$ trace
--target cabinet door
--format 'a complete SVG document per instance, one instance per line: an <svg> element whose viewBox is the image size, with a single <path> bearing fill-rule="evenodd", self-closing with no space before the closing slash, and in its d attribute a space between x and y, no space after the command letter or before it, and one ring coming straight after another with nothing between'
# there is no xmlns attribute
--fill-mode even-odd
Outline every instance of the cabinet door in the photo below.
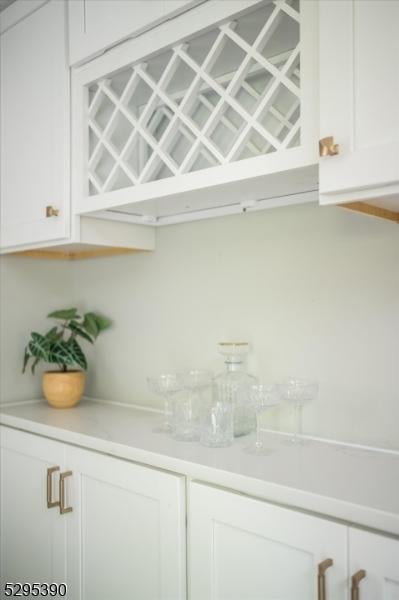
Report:
<svg viewBox="0 0 399 600"><path fill-rule="evenodd" d="M399 600L399 540L396 540L367 532L354 529L349 530L349 560L350 568L349 572L351 577L360 571L365 570L365 577L359 583L359 600Z"/></svg>
<svg viewBox="0 0 399 600"><path fill-rule="evenodd" d="M73 510L68 537L68 569L71 575L70 596L76 600L108 600L112 598L150 600L179 600L185 598L185 536L184 489L183 478L92 452L71 448L67 449L68 464L74 473L70 481L70 500Z"/></svg>
<svg viewBox="0 0 399 600"><path fill-rule="evenodd" d="M113 45L127 37L138 35L147 29L155 26L165 19L170 18L203 0L150 0L101 0L69 0L70 46L70 60L71 64L87 59Z"/></svg>
<svg viewBox="0 0 399 600"><path fill-rule="evenodd" d="M203 4L108 52L74 71L72 84L74 113L72 193L76 212L80 214L103 210L120 211L122 220L134 218L137 222L164 224L242 210L242 201L249 202L315 189L317 182L317 44L318 3L304 1L268 3L261 0L215 0Z"/></svg>
<svg viewBox="0 0 399 600"><path fill-rule="evenodd" d="M0 430L1 448L1 577L3 582L54 582L61 583L66 581L65 563L66 523L68 515L60 515L58 507L47 508L47 468L58 466L61 470L64 460L64 445L33 435L3 427ZM58 501L58 472L52 475L53 499Z"/></svg>
<svg viewBox="0 0 399 600"><path fill-rule="evenodd" d="M66 57L65 13L65 3L52 0L2 34L0 38L1 50L1 244L4 248L26 244L61 239L67 236L69 201L68 194L69 163L68 156L69 118L68 113L69 79ZM46 217L46 206L52 206L59 210L58 216Z"/></svg>
<svg viewBox="0 0 399 600"><path fill-rule="evenodd" d="M339 155L322 157L320 163L320 199L323 204L365 199L399 191L399 38L398 34L399 12L399 2L388 0L361 0L325 0L319 3L320 15L320 95L321 137L334 136L335 143L339 144Z"/></svg>
<svg viewBox="0 0 399 600"><path fill-rule="evenodd" d="M190 493L189 542L189 588L192 600L284 600L313 600L317 598L318 565L330 557L335 563L325 571L326 599L331 600L342 600L346 598L346 549L347 531L344 526L233 493L216 489L200 484L193 484Z"/></svg>

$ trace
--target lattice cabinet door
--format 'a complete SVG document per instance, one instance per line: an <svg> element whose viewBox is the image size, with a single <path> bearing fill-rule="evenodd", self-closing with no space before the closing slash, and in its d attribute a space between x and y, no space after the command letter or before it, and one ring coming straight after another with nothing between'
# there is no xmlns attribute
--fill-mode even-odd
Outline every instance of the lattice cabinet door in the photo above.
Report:
<svg viewBox="0 0 399 600"><path fill-rule="evenodd" d="M316 65L316 3L297 0L236 0L223 2L207 2L110 52L77 71L74 76L74 196L78 213L127 206L132 215L155 218L180 211L208 209L227 202L222 193L194 198L193 193L211 188L220 192L229 184L240 181L249 182L263 176L316 164ZM181 202L182 192L192 193L188 196Z"/></svg>

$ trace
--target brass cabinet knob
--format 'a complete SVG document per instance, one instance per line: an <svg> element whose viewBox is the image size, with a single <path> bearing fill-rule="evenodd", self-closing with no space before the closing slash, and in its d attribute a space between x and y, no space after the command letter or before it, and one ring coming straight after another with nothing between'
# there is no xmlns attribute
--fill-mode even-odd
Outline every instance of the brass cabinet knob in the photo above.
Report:
<svg viewBox="0 0 399 600"><path fill-rule="evenodd" d="M51 217L55 217L59 216L59 209L56 208L52 206L46 206L46 216L47 218Z"/></svg>
<svg viewBox="0 0 399 600"><path fill-rule="evenodd" d="M326 586L325 571L329 568L334 564L332 558L328 558L318 564L318 600L326 600Z"/></svg>
<svg viewBox="0 0 399 600"><path fill-rule="evenodd" d="M329 136L324 138L320 139L319 144L319 153L321 157L329 156L333 156L339 154L339 145L334 143L334 136Z"/></svg>
<svg viewBox="0 0 399 600"><path fill-rule="evenodd" d="M352 577L351 596L351 600L360 600L360 596L359 585L360 581L366 577L366 571L362 569L362 570L357 571Z"/></svg>

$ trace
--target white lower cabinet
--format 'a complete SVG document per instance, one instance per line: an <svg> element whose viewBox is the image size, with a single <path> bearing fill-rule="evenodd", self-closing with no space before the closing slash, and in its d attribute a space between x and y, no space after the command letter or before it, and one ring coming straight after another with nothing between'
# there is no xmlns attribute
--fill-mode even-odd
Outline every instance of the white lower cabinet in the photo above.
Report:
<svg viewBox="0 0 399 600"><path fill-rule="evenodd" d="M65 552L67 531L66 526L66 519L61 518L58 506L48 507L48 501L58 502L58 475L63 470L65 446L57 442L11 429L2 427L0 431L1 451L1 582L66 582ZM2 584L0 595L3 599L4 588ZM54 467L59 470L53 472L47 470Z"/></svg>
<svg viewBox="0 0 399 600"><path fill-rule="evenodd" d="M190 490L189 565L189 596L191 600L340 600L346 599L347 565L347 527L339 524L269 504L265 502L205 485L193 483ZM318 576L320 566L322 572L325 565L324 582ZM333 559L333 564L328 568L327 559ZM323 598L323 591L318 592L319 585L326 590Z"/></svg>
<svg viewBox="0 0 399 600"><path fill-rule="evenodd" d="M182 600L194 600L350 600L399 600L399 540L354 528L341 523L271 504L265 501L197 482L188 483L188 512L185 512L185 477L6 427L0 427L1 457L1 599L5 598L4 583L67 583L69 600ZM189 527L186 553L186 513Z"/></svg>
<svg viewBox="0 0 399 600"><path fill-rule="evenodd" d="M74 600L108 600L112 599L163 600L181 600L186 597L185 550L185 494L183 477L144 467L89 451L67 447L67 464L72 471L70 503L73 507L68 530L68 546L69 588L70 598Z"/></svg>
<svg viewBox="0 0 399 600"><path fill-rule="evenodd" d="M350 570L352 593L353 600L399 600L399 541L372 533L351 528L349 532L350 563Z"/></svg>
<svg viewBox="0 0 399 600"><path fill-rule="evenodd" d="M69 600L182 600L186 599L185 490L183 477L49 440L39 436L1 427L1 598L5 598L3 582L44 582L67 583ZM51 475L51 491L47 481L47 468L58 467ZM56 504L52 509L47 507L48 493Z"/></svg>

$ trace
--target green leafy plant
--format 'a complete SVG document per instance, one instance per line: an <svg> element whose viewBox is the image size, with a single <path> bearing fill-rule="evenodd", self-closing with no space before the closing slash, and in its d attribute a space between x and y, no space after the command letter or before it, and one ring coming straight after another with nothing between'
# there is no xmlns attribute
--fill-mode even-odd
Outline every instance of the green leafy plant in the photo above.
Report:
<svg viewBox="0 0 399 600"><path fill-rule="evenodd" d="M89 312L80 317L76 308L53 311L47 317L61 321L43 335L36 332L31 332L31 337L25 349L23 363L23 372L25 372L29 362L32 361L31 368L33 374L40 361L57 364L61 371L65 372L74 367L78 367L87 370L87 361L84 353L78 341L79 338L93 343L100 333L111 325L111 320L95 312Z"/></svg>

